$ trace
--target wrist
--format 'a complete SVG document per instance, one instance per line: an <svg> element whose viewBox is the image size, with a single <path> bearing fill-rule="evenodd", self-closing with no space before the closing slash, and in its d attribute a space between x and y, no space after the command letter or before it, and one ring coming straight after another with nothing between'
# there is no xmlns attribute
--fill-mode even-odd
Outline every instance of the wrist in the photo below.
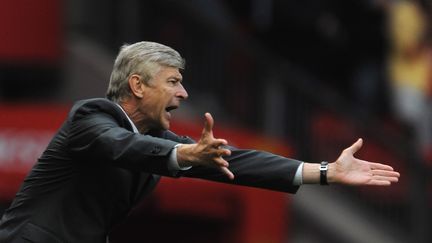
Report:
<svg viewBox="0 0 432 243"><path fill-rule="evenodd" d="M328 165L327 174L327 182L328 184L332 184L336 183L335 174L336 176L336 164L334 161L333 163L329 163Z"/></svg>
<svg viewBox="0 0 432 243"><path fill-rule="evenodd" d="M320 164L316 163L304 163L303 168L303 175L302 173L303 180L303 184L319 184L320 180Z"/></svg>
<svg viewBox="0 0 432 243"><path fill-rule="evenodd" d="M189 152L192 146L189 144L180 144L176 146L177 150L177 162L180 167L186 167L193 166L192 160L189 155L191 153Z"/></svg>

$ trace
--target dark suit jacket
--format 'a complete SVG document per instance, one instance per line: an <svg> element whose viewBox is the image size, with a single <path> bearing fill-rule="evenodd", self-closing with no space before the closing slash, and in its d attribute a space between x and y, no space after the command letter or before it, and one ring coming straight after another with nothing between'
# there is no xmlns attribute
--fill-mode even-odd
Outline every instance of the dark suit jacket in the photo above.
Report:
<svg viewBox="0 0 432 243"><path fill-rule="evenodd" d="M194 143L190 138L179 136L169 131L153 132L145 135L133 133L132 128L124 112L113 102L103 98L79 101L72 108L66 120L24 181L11 206L4 214L0 224L0 242L27 242L50 243L66 242L79 243L103 243L112 227L127 216L131 209L147 194L154 188L161 176L177 177L182 176L194 177L223 182L294 193L299 188L291 184L300 162L264 152L232 148L232 155L226 158L230 163L230 168L237 178L231 182L216 169L200 167L195 167L187 171L170 171L167 166L169 155L175 145L179 143Z"/></svg>

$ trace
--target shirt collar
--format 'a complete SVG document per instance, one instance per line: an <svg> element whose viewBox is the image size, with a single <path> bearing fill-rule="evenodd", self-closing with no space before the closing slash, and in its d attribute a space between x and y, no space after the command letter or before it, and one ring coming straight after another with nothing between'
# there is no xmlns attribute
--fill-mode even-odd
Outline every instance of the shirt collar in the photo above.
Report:
<svg viewBox="0 0 432 243"><path fill-rule="evenodd" d="M116 104L119 108L120 106L120 108L126 116L132 127L134 133L139 133L139 132L136 126L135 125L124 110L117 102Z"/></svg>

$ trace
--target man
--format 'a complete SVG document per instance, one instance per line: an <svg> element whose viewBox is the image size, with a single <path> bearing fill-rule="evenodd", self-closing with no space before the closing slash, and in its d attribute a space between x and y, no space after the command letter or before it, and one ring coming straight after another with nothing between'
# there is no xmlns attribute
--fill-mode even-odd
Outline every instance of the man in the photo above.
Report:
<svg viewBox="0 0 432 243"><path fill-rule="evenodd" d="M209 113L204 114L205 123L201 138L196 142L187 137L181 137L169 131L172 110L177 108L188 95L182 84L181 70L184 66L184 61L178 53L169 47L154 42L141 42L123 46L115 61L107 93L107 99L94 99L78 101L72 108L66 120L25 180L13 203L5 213L0 224L0 242L69 242L90 243L105 242L111 228L126 216L134 205L153 189L161 176L181 177L185 176L294 193L302 183L334 183L358 185L388 185L398 181L399 174L389 166L357 159L353 155L362 145L361 139L345 150L335 162L323 165L302 162L261 151L237 149L229 146L226 140L215 138L212 133L213 119Z"/></svg>

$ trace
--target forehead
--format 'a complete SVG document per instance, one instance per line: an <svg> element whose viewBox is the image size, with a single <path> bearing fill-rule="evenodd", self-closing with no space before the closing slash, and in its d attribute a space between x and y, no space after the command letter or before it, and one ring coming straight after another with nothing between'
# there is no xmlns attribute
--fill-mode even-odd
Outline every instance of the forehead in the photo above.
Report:
<svg viewBox="0 0 432 243"><path fill-rule="evenodd" d="M182 80L182 76L180 72L179 68L166 66L160 66L158 71L155 74L153 78L156 79L167 79L174 78L172 79Z"/></svg>

